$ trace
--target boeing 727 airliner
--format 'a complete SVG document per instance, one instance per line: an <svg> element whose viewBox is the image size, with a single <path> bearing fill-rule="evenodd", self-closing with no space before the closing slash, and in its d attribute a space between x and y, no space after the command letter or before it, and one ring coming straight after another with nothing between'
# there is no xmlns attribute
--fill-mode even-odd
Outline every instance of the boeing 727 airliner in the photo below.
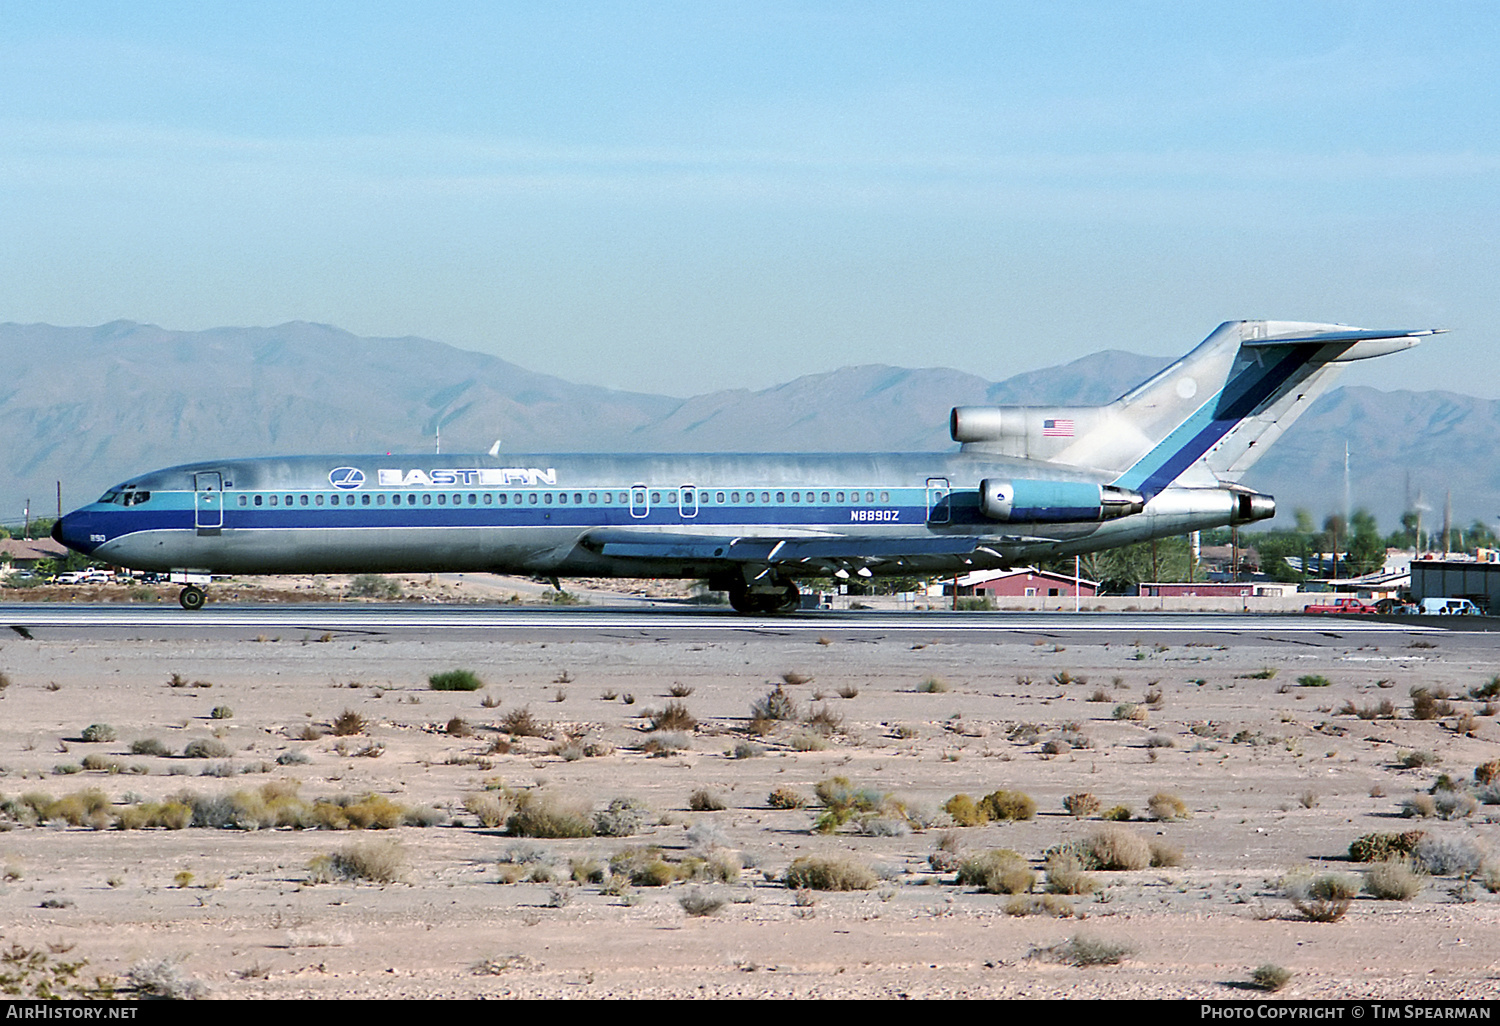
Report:
<svg viewBox="0 0 1500 1026"><path fill-rule="evenodd" d="M818 454L341 456L240 459L196 463L135 476L57 522L53 537L90 558L139 570L194 574L492 572L547 576L707 578L741 612L767 613L797 608L799 577L950 574L1031 562L1272 517L1275 500L1239 485L1241 476L1350 362L1404 350L1442 329L1381 331L1303 322L1231 321L1184 357L1108 405L1088 407L958 407L949 422L959 450L932 454ZM179 596L189 610L202 606L205 592L192 583Z"/></svg>

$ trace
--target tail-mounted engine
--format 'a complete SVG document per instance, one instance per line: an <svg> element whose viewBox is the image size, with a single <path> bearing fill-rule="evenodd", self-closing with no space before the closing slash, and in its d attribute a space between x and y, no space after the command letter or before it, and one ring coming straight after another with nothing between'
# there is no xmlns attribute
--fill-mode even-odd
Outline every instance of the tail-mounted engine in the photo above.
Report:
<svg viewBox="0 0 1500 1026"><path fill-rule="evenodd" d="M1145 498L1137 492L1115 486L1083 482L1040 480L1002 480L984 479L979 485L980 509L985 516L999 521L1024 521L1067 522L1106 520L1141 512L1145 504Z"/></svg>

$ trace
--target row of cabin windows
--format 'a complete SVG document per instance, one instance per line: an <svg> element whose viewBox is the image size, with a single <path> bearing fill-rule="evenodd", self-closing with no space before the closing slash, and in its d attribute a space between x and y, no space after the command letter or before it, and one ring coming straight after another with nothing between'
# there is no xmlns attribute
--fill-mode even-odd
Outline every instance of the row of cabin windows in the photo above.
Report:
<svg viewBox="0 0 1500 1026"><path fill-rule="evenodd" d="M353 506L418 505L450 505L450 493L371 493L358 494L239 494L239 506ZM531 504L585 505L585 493L588 505L646 505L646 492L638 490L632 495L629 491L579 492L451 493L451 504L456 506ZM828 491L776 491L774 495L776 504L794 503L846 503L855 504L876 502L875 491L858 492ZM681 503L692 506L696 498L701 505L732 504L755 503L770 504L773 492L735 491L684 491ZM652 490L649 504L656 506L662 504L664 492ZM670 505L678 504L678 492L673 490L665 492L665 502ZM880 491L880 503L890 502L889 491Z"/></svg>

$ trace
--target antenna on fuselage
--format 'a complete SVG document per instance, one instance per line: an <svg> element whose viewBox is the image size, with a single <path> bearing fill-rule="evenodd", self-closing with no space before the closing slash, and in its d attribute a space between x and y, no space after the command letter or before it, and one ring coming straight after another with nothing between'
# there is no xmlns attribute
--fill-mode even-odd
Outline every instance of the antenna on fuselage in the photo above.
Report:
<svg viewBox="0 0 1500 1026"><path fill-rule="evenodd" d="M435 426L435 454L440 455L441 449L441 425L440 421Z"/></svg>
<svg viewBox="0 0 1500 1026"><path fill-rule="evenodd" d="M499 455L502 439L497 438L488 451L488 456L495 457Z"/></svg>

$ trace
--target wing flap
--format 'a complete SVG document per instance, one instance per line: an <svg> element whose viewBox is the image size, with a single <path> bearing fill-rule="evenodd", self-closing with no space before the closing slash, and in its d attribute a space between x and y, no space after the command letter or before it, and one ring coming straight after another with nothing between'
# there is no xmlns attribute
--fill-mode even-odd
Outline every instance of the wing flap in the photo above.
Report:
<svg viewBox="0 0 1500 1026"><path fill-rule="evenodd" d="M588 535L584 543L607 557L651 559L715 560L761 563L838 559L886 559L906 556L965 555L974 552L980 545L980 538L961 536L884 537L802 536L777 538L692 535L601 531Z"/></svg>

